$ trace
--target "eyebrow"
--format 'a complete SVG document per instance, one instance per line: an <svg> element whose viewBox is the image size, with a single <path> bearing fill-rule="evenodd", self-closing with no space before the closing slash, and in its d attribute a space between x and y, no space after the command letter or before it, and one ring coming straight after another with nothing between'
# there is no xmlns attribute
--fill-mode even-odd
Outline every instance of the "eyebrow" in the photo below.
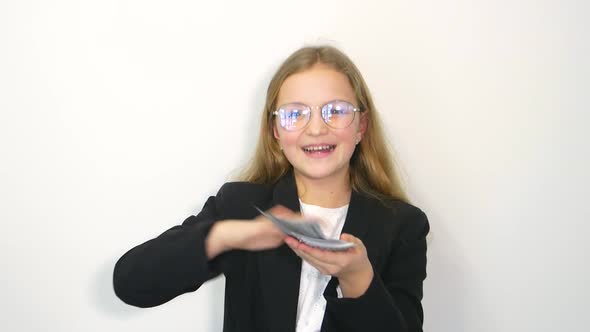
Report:
<svg viewBox="0 0 590 332"><path fill-rule="evenodd" d="M342 101L350 103L354 106L357 107L356 102L352 101L342 98L335 98L316 105L311 105L307 103L300 101L292 101L280 103L277 103L278 108L279 107L283 105L292 104L301 104L309 107L314 106L323 106L331 102L340 101Z"/></svg>

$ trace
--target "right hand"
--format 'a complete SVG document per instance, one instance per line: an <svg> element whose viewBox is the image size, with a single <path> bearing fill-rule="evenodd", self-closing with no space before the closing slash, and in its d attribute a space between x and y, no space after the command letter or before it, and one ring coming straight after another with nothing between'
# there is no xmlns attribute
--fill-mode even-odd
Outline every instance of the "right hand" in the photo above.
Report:
<svg viewBox="0 0 590 332"><path fill-rule="evenodd" d="M210 260L225 251L236 249L256 251L275 248L284 243L284 239L288 237L269 220L260 214L252 220L227 220L218 222L212 227L206 240L206 245L207 255ZM300 217L300 215L283 206L275 206L268 211L278 217L289 219L295 219Z"/></svg>

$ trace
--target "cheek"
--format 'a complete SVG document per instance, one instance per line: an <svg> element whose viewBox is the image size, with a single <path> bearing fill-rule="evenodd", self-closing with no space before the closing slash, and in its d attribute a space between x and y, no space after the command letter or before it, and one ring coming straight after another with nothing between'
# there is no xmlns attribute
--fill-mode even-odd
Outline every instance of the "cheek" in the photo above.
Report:
<svg viewBox="0 0 590 332"><path fill-rule="evenodd" d="M297 146L298 137L295 135L293 135L285 134L281 136L281 139L285 148L296 148Z"/></svg>
<svg viewBox="0 0 590 332"><path fill-rule="evenodd" d="M282 132L280 138L280 143L283 149L283 153L286 158L291 164L296 163L298 157L297 136L289 133Z"/></svg>
<svg viewBox="0 0 590 332"><path fill-rule="evenodd" d="M286 132L286 131L278 129L275 129L276 136L277 134L278 136L279 141L280 139L281 144L284 149L288 149L296 147L299 136L297 133Z"/></svg>
<svg viewBox="0 0 590 332"><path fill-rule="evenodd" d="M357 131L355 127L351 126L345 131L340 132L338 136L339 140L341 144L352 145L356 145L356 140L357 134L356 136Z"/></svg>

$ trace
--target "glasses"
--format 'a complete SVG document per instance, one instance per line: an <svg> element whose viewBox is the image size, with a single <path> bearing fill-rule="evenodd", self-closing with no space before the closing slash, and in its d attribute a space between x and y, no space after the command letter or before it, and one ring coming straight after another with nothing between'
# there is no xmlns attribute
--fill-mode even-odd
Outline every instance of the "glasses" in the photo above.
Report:
<svg viewBox="0 0 590 332"><path fill-rule="evenodd" d="M362 112L361 108L357 108L349 102L340 100L333 100L321 106L321 116L324 122L330 127L336 129L342 129L348 127L353 121L357 112ZM301 103L289 103L281 106L271 114L278 116L281 127L288 131L295 131L300 130L307 126L311 117L312 107ZM320 108L318 105L312 108Z"/></svg>

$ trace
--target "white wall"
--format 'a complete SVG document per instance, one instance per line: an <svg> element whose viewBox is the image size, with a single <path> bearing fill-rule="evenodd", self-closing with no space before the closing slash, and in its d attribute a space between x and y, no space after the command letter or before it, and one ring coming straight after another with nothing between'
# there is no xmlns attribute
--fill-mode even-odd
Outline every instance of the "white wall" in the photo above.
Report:
<svg viewBox="0 0 590 332"><path fill-rule="evenodd" d="M223 280L219 279L198 291L151 310L126 306L112 294L111 275L114 262L126 250L198 212L204 202L251 154L266 86L275 68L290 52L307 43L329 42L347 52L364 73L404 168L411 197L430 217L432 229L424 304L427 331L580 331L590 324L587 308L590 297L588 258L589 187L588 102L590 80L588 2L578 1L280 1L42 1L6 0L0 3L0 264L0 331L161 331L169 325L177 331L221 331Z"/></svg>

